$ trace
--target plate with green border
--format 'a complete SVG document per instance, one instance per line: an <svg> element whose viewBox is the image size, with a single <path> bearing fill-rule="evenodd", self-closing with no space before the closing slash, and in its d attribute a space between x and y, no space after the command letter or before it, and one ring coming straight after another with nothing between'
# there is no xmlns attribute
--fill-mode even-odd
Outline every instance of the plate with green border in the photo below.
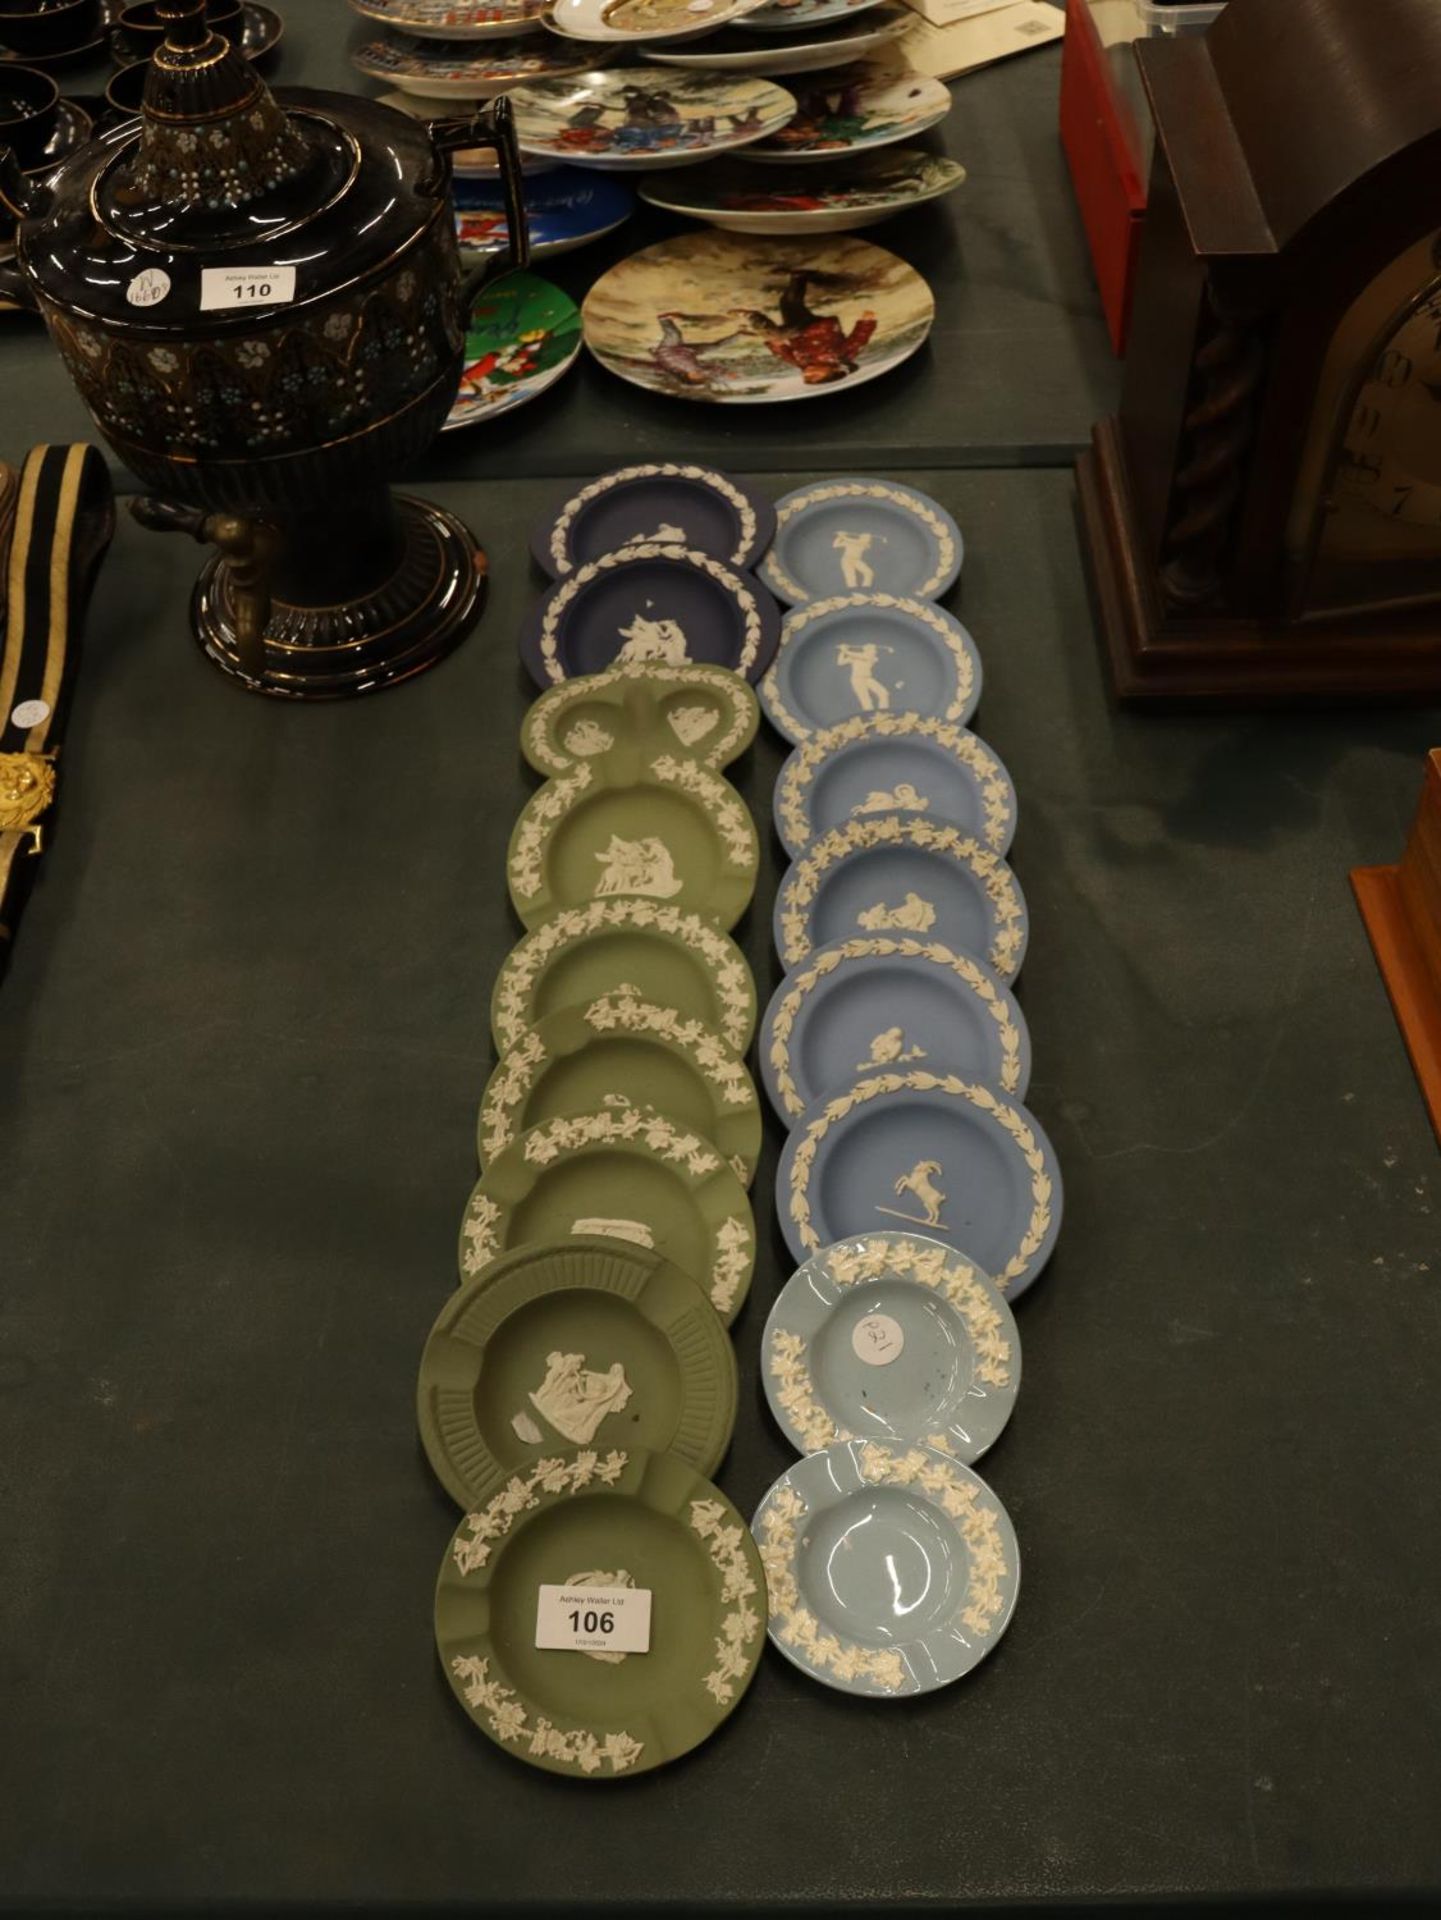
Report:
<svg viewBox="0 0 1441 1920"><path fill-rule="evenodd" d="M490 1265L449 1299L436 1320L421 1357L416 1411L422 1444L438 1480L462 1507L472 1507L496 1475L515 1472L556 1448L634 1446L674 1453L701 1472L712 1473L729 1445L737 1408L736 1362L730 1340L695 1281L655 1252L611 1238L579 1238L522 1248Z"/></svg>
<svg viewBox="0 0 1441 1920"><path fill-rule="evenodd" d="M610 1236L654 1249L697 1281L727 1324L735 1317L752 1281L756 1249L753 1215L741 1181L716 1146L668 1117L630 1107L609 1107L587 1114L557 1118L531 1127L491 1163L471 1194L463 1219L458 1250L460 1281L471 1279L502 1254L525 1244L551 1242L573 1234Z"/></svg>
<svg viewBox="0 0 1441 1920"><path fill-rule="evenodd" d="M734 789L722 777L688 757L667 752L647 762L636 779L601 762L580 762L570 773L550 779L525 803L506 852L510 898L527 930L557 914L596 899L647 898L702 912L727 931L741 916L753 895L758 869L758 843L749 812Z"/></svg>
<svg viewBox="0 0 1441 1920"><path fill-rule="evenodd" d="M511 1050L536 1023L560 1007L584 1003L600 994L624 986L648 1002L666 1006L717 1031L738 1052L744 1054L754 1033L758 1005L754 978L738 946L708 920L691 911L643 899L598 900L585 907L560 913L521 940L502 963L491 997L491 1026L498 1052Z"/></svg>
<svg viewBox="0 0 1441 1920"><path fill-rule="evenodd" d="M626 1103L670 1116L715 1144L747 1187L753 1181L763 1134L757 1089L742 1059L715 1031L668 1008L655 1006L624 986L587 1003L558 1010L530 1030L502 1057L484 1089L477 1133L479 1162L486 1166L529 1127L554 1118Z"/></svg>
<svg viewBox="0 0 1441 1920"><path fill-rule="evenodd" d="M543 774L567 774L578 762L610 757L628 750L647 760L668 751L689 755L714 770L726 766L750 746L758 729L759 705L750 683L730 669L704 662L675 667L647 661L633 661L551 686L532 705L522 722L521 746L528 763Z"/></svg>
<svg viewBox="0 0 1441 1920"><path fill-rule="evenodd" d="M615 1448L550 1455L494 1486L456 1531L441 1565L434 1618L439 1657L453 1691L473 1723L512 1755L542 1769L593 1780L643 1772L680 1757L715 1732L734 1709L754 1676L766 1634L765 1576L755 1543L740 1514L720 1490L675 1455ZM541 1585L601 1586L646 1588L652 1595L650 1650L618 1656L534 1646Z"/></svg>

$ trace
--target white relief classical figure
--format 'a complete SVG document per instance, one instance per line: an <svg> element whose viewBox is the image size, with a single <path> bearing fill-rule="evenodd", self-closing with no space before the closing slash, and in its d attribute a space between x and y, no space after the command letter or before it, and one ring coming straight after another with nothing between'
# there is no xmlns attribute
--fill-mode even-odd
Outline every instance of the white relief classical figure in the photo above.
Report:
<svg viewBox="0 0 1441 1920"><path fill-rule="evenodd" d="M889 711L891 702L890 690L876 677L875 668L881 651L877 642L860 644L839 644L837 650L837 662L848 669L853 694L863 712Z"/></svg>
<svg viewBox="0 0 1441 1920"><path fill-rule="evenodd" d="M573 1235L597 1235L621 1239L653 1249L655 1240L652 1231L645 1223L619 1218L596 1216L585 1216L574 1219L570 1230Z"/></svg>
<svg viewBox="0 0 1441 1920"><path fill-rule="evenodd" d="M844 583L849 589L860 590L870 589L875 583L875 575L867 557L877 537L871 532L838 530L833 536L832 546L839 556Z"/></svg>
<svg viewBox="0 0 1441 1920"><path fill-rule="evenodd" d="M902 904L891 908L881 901L857 915L859 925L870 931L901 930L917 932L928 932L934 925L937 917L935 907L913 891L908 891Z"/></svg>
<svg viewBox="0 0 1441 1920"><path fill-rule="evenodd" d="M618 1361L603 1373L586 1369L584 1355L556 1352L548 1354L546 1379L528 1396L532 1404L554 1429L578 1446L588 1444L606 1415L623 1410L633 1392Z"/></svg>
<svg viewBox="0 0 1441 1920"><path fill-rule="evenodd" d="M687 637L678 623L670 619L655 620L637 612L629 626L617 629L624 643L616 658L621 663L656 662L672 665L689 664Z"/></svg>
<svg viewBox="0 0 1441 1920"><path fill-rule="evenodd" d="M565 737L564 744L567 750L581 757L588 757L604 751L614 744L613 735L599 723L589 718L583 718L576 721Z"/></svg>
<svg viewBox="0 0 1441 1920"><path fill-rule="evenodd" d="M931 805L930 799L920 794L913 783L901 780L892 790L879 789L873 790L851 809L852 815L866 815L894 810L913 811L928 811Z"/></svg>
<svg viewBox="0 0 1441 1920"><path fill-rule="evenodd" d="M944 1171L939 1162L921 1159L910 1171L895 1179L893 1190L898 1197L909 1193L922 1210L919 1214L905 1212L897 1208L878 1205L876 1211L930 1228L943 1228L942 1211L947 1195L936 1183Z"/></svg>
<svg viewBox="0 0 1441 1920"><path fill-rule="evenodd" d="M869 1058L857 1064L859 1070L905 1063L926 1058L925 1049L915 1046L907 1047L904 1030L901 1026L894 1026L877 1034L870 1043Z"/></svg>
<svg viewBox="0 0 1441 1920"><path fill-rule="evenodd" d="M630 537L626 544L630 545L649 544L686 546L687 537L684 529L671 523L663 522L651 533L637 532Z"/></svg>
<svg viewBox="0 0 1441 1920"><path fill-rule="evenodd" d="M595 897L634 894L663 899L672 898L681 891L684 883L676 874L671 854L661 839L653 835L632 841L613 834L607 848L594 856L603 869L595 888Z"/></svg>
<svg viewBox="0 0 1441 1920"><path fill-rule="evenodd" d="M667 717L673 731L683 744L693 745L710 734L719 722L720 714L703 706L694 705L672 708Z"/></svg>

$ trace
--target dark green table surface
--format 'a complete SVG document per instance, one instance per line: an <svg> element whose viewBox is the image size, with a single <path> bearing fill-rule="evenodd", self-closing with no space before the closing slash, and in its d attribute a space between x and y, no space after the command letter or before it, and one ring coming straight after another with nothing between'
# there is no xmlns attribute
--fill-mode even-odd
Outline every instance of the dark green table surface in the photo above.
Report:
<svg viewBox="0 0 1441 1920"><path fill-rule="evenodd" d="M1396 856L1441 718L1431 715L1174 719L1121 715L1107 702L1079 563L1067 457L1117 390L1056 141L1054 50L966 79L945 137L972 175L945 213L880 233L930 274L941 297L933 347L911 371L837 402L746 414L654 402L587 367L500 432L459 437L428 460L427 479L489 542L495 591L477 634L435 674L369 703L295 712L243 697L198 658L185 635L194 546L122 527L95 608L67 751L61 816L0 1003L0 1902L422 1904L845 1903L1402 1890L1441 1884L1441 1616L1437 1150L1345 882L1348 866ZM657 451L722 456L779 491L818 470L888 472L938 495L969 543L959 605L987 664L980 728L1017 776L1022 816L1014 857L1034 918L1022 992L1037 1049L1032 1101L1063 1159L1068 1215L1053 1267L1019 1308L1027 1379L1016 1419L985 1467L1019 1527L1026 1572L1014 1628L966 1685L907 1707L848 1702L767 1655L754 1690L716 1741L667 1771L602 1790L528 1771L469 1730L434 1662L429 1595L453 1517L418 1454L411 1401L420 1343L449 1286L489 1051L488 991L517 930L504 897L503 846L531 780L515 746L528 689L513 646L534 582L523 533L565 486L539 478ZM790 1267L769 1215L779 1132L772 1121L756 1192L763 1256L737 1335L742 1412L721 1482L746 1512L790 1457L762 1405L756 1354L766 1309ZM4 454L86 430L41 336L12 321L0 335ZM766 870L741 936L765 995L778 976L767 928L780 861L767 817L781 746L768 731L734 772L764 831ZM339 0L293 2L279 79L344 85L353 28Z"/></svg>

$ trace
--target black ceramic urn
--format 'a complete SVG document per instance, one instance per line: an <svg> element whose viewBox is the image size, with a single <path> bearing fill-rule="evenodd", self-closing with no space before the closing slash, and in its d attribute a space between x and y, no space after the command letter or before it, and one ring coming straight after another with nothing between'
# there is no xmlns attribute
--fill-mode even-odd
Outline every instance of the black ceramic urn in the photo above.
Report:
<svg viewBox="0 0 1441 1920"><path fill-rule="evenodd" d="M151 63L141 118L82 148L42 188L0 164L0 198L20 216L13 288L39 310L102 435L155 496L133 503L145 524L187 531L217 546L196 587L192 618L204 648L217 663L256 690L294 697L331 697L385 685L429 665L470 630L484 597L484 558L466 527L435 505L390 493L388 478L433 439L457 393L472 284L462 278L450 201L450 151L464 144L495 147L507 189L512 260L527 258L519 163L505 100L470 119L428 126L362 97L291 88L274 97L239 52L205 25L204 0L167 0L167 37Z"/></svg>

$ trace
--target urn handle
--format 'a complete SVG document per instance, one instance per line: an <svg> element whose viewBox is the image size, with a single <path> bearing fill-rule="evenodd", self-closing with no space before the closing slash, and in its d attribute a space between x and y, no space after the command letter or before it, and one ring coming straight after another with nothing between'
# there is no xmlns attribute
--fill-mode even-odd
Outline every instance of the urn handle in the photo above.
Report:
<svg viewBox="0 0 1441 1920"><path fill-rule="evenodd" d="M503 95L487 105L477 106L470 117L428 122L428 130L439 153L446 155L473 147L486 147L496 152L506 204L508 244L501 253L485 261L462 282L463 313L467 317L478 293L490 277L529 265L530 243L524 201L522 165L515 130L511 100Z"/></svg>
<svg viewBox="0 0 1441 1920"><path fill-rule="evenodd" d="M132 517L141 525L153 531L187 533L198 542L214 545L229 563L230 590L236 616L236 653L243 674L259 682L266 678L265 630L272 608L270 586L271 566L278 539L277 531L267 522L225 513L214 513L153 497L133 497L129 502Z"/></svg>

